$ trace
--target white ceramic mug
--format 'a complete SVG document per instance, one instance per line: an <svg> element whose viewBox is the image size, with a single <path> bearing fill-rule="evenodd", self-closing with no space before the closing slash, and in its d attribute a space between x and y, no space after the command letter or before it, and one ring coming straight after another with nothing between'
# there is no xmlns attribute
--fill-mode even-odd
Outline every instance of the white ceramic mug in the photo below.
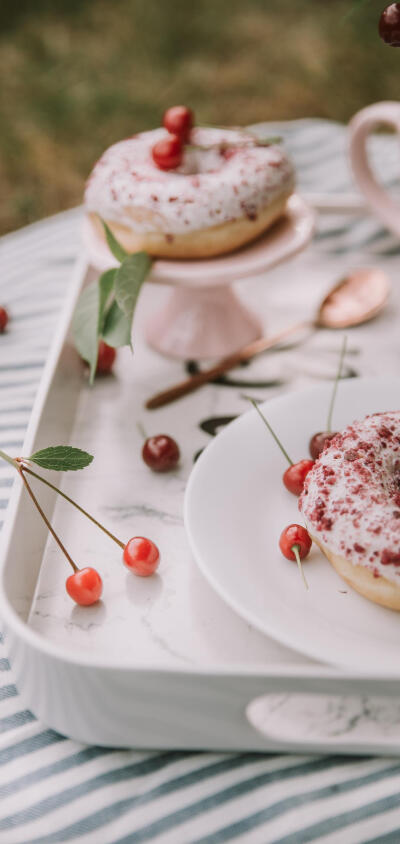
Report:
<svg viewBox="0 0 400 844"><path fill-rule="evenodd" d="M350 141L350 157L354 175L357 182L371 207L391 231L400 237L400 206L377 180L370 166L367 153L367 140L370 133L379 126L383 124L393 129L400 135L400 102L386 101L371 105L358 112L349 123Z"/></svg>

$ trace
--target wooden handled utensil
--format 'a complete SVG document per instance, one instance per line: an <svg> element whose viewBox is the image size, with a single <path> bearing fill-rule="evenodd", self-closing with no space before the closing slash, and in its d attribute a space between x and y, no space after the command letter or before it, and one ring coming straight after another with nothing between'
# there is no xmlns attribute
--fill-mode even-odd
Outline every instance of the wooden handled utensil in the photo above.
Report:
<svg viewBox="0 0 400 844"><path fill-rule="evenodd" d="M385 305L389 294L390 286L388 278L384 272L377 268L362 268L354 271L337 283L324 298L313 320L302 322L285 329L273 336L261 338L247 345L240 350L223 359L213 366L151 397L146 403L146 409L155 409L174 401L196 390L204 384L257 355L275 346L295 333L308 328L321 328L344 329L358 325L376 316Z"/></svg>

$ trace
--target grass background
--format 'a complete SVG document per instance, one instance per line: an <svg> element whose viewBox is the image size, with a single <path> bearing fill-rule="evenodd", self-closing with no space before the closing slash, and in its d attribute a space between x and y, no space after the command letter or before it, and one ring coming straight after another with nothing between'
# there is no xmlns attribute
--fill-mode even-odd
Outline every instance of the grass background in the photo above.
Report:
<svg viewBox="0 0 400 844"><path fill-rule="evenodd" d="M0 233L81 202L84 181L96 159L108 145L137 131L159 125L162 111L171 104L185 102L195 109L198 122L244 124L263 120L318 116L345 121L358 109L374 100L399 98L400 51L385 46L378 36L378 21L384 3L373 0L230 0L0 0Z"/></svg>

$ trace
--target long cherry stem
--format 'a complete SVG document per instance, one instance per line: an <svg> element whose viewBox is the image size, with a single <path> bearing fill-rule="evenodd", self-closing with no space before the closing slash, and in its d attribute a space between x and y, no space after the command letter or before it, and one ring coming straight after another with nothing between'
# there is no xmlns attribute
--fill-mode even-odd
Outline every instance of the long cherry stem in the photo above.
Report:
<svg viewBox="0 0 400 844"><path fill-rule="evenodd" d="M343 363L346 351L347 343L347 337L348 336L344 335L342 342L338 368L332 392L331 399L328 412L327 423L327 431L330 433L332 429L332 420L333 410L335 402L338 385L339 381L341 378Z"/></svg>
<svg viewBox="0 0 400 844"><path fill-rule="evenodd" d="M19 466L18 470L29 495L51 534L62 551L73 569L74 573L79 570L51 525L32 490L24 474L23 468Z"/></svg>
<svg viewBox="0 0 400 844"><path fill-rule="evenodd" d="M19 470L19 466L17 461L9 456L4 451L0 450L0 457L10 464L11 465L18 470Z"/></svg>
<svg viewBox="0 0 400 844"><path fill-rule="evenodd" d="M279 447L281 451L290 465L293 465L293 462L286 451L281 442L277 436L266 418L261 411L256 401L250 397L246 397L251 403L256 410L273 437L275 441Z"/></svg>
<svg viewBox="0 0 400 844"><path fill-rule="evenodd" d="M137 424L137 428L144 441L148 440L148 436L143 425L139 420L136 424Z"/></svg>
<svg viewBox="0 0 400 844"><path fill-rule="evenodd" d="M291 549L295 556L296 560L305 588L308 590L308 584L304 574L303 567L301 563L301 561L299 551L299 546L298 544L294 544L291 548Z"/></svg>
<svg viewBox="0 0 400 844"><path fill-rule="evenodd" d="M124 549L126 544L121 541L96 519L75 501L60 489L49 481L29 468L25 465L22 465L22 471L28 473L49 487L60 495L85 516L107 535L111 539L122 548Z"/></svg>

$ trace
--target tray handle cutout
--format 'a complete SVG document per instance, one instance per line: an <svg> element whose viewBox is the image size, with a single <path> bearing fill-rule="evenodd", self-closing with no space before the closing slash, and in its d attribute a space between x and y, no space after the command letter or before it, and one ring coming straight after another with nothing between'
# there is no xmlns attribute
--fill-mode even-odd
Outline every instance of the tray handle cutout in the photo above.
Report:
<svg viewBox="0 0 400 844"><path fill-rule="evenodd" d="M400 699L393 697L350 695L301 694L271 693L253 699L247 706L245 711L248 722L256 730L271 744L297 751L318 752L328 752L334 749L336 752L368 754L373 753L382 753L393 756L400 756Z"/></svg>

